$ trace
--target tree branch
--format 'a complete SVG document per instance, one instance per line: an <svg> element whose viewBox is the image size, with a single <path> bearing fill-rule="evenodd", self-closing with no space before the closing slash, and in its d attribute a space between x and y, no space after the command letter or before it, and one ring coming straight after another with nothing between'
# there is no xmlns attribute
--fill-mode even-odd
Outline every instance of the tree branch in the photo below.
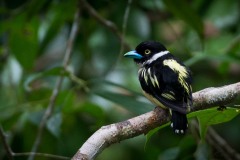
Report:
<svg viewBox="0 0 240 160"><path fill-rule="evenodd" d="M105 71L103 75L107 75L113 71L116 66L121 60L123 56L122 57L125 47L127 47L130 51L130 47L125 41L125 35L127 26L127 22L129 17L130 10L132 2L132 0L128 0L128 1L125 11L123 18L122 28L122 32L119 32L119 36L118 34L116 35L121 37L119 37L120 41L120 49L117 59L112 65L110 68Z"/></svg>
<svg viewBox="0 0 240 160"><path fill-rule="evenodd" d="M16 157L20 157L34 155L34 156L43 157L51 159L62 160L70 160L70 157L68 157L56 155L45 153L30 152L23 152L19 153L13 153L13 156Z"/></svg>
<svg viewBox="0 0 240 160"><path fill-rule="evenodd" d="M100 15L86 0L80 0L81 2L81 3L88 13L94 18L101 24L112 31L118 38L120 41L121 42L122 42L124 47L128 50L132 49L131 48L128 43L127 44L125 40L124 39L123 34L121 32L114 23L106 19L105 19L102 17ZM129 4L131 3L130 1Z"/></svg>
<svg viewBox="0 0 240 160"><path fill-rule="evenodd" d="M214 149L219 153L219 155L223 156L225 160L240 160L240 154L229 145L227 141L226 141L215 131L213 127L209 126L208 129L207 133L205 138L207 143ZM199 134L199 125L197 121L198 120L192 120L191 123L191 131L195 137L198 141L200 143L201 143L201 139Z"/></svg>
<svg viewBox="0 0 240 160"><path fill-rule="evenodd" d="M7 138L5 134L1 124L0 125L0 137L2 140L4 148L6 152L6 154L9 160L13 160L15 158L13 157L28 156L32 155L36 156L49 158L53 159L64 160L68 160L71 158L69 157L68 157L56 155L45 153L28 152L24 152L18 153L13 152L11 148L7 142Z"/></svg>
<svg viewBox="0 0 240 160"><path fill-rule="evenodd" d="M128 16L129 18L130 7L132 3L132 0L128 0L128 3L126 8L125 11L123 19L122 30L122 34L121 45L119 55L118 60L119 62L121 58L124 50L124 45L125 35L127 26Z"/></svg>
<svg viewBox="0 0 240 160"><path fill-rule="evenodd" d="M208 128L207 137L206 136L207 140L207 141L211 143L211 145L213 145L224 157L224 159L229 160L240 160L240 154L233 149L221 136L217 134L215 130L211 127Z"/></svg>
<svg viewBox="0 0 240 160"><path fill-rule="evenodd" d="M170 119L169 115L167 111L160 108L161 107L157 107L152 111L138 116L125 121L105 126L102 127L98 130L85 142L72 159L75 160L89 160L93 159L107 147L113 144L139 135L148 133L151 130L157 127L167 123ZM194 93L193 96L194 105L191 111L192 112L209 108L213 106L217 106L226 104L234 100L236 96L240 95L240 82L238 83L216 88L211 87Z"/></svg>
<svg viewBox="0 0 240 160"><path fill-rule="evenodd" d="M5 148L7 156L9 159L9 160L13 160L13 154L12 156L13 153L11 147L8 145L4 131L2 127L2 125L0 125L0 136L2 140L4 148Z"/></svg>
<svg viewBox="0 0 240 160"><path fill-rule="evenodd" d="M39 126L38 131L34 144L33 144L31 152L33 152L33 153L37 151L41 141L42 137L43 131L48 120L51 116L53 112L56 100L57 97L61 88L62 83L64 79L64 76L61 76L57 81L54 89L50 98L50 100L47 108L43 116ZM69 62L71 53L73 46L73 44L77 34L79 25L79 16L80 12L79 8L78 8L75 14L74 21L71 30L67 45L67 46L63 61L63 65L64 69L66 69ZM32 154L29 156L29 160L33 160L36 154Z"/></svg>

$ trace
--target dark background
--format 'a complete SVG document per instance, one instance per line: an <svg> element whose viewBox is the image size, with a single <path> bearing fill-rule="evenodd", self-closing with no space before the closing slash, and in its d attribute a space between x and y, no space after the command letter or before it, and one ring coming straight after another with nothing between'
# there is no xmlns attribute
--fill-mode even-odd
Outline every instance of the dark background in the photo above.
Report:
<svg viewBox="0 0 240 160"><path fill-rule="evenodd" d="M82 1L66 0L0 0L0 122L6 134L6 139L14 152L26 152L30 151L37 134L42 115L49 103L49 99L55 86L56 81L61 74L59 68L62 64L75 11L80 8L79 31L76 36L69 66L68 71L78 77L77 81L67 73L56 101L53 114L47 122L38 152L72 157L89 136L102 126L122 121L146 112L155 108L141 94L140 86L137 77L137 66L129 59L125 59L122 55L129 50L125 49L121 51L121 43L116 34L117 30L112 30L101 23L94 17L89 14L89 10L84 7ZM87 2L96 10L101 18L112 21L120 32L125 32L125 41L133 50L138 43L147 40L156 40L161 42L176 56L183 61L192 71L194 79L193 92L209 87L216 87L238 82L240 71L240 0L223 1L215 0L180 0L148 0L135 0L129 5L127 0L91 0ZM159 159L163 160L184 159L226 159L227 151L219 149L219 144L200 138L196 119L192 117L193 121L190 126L189 133L184 136L175 136L169 126L157 131L146 144L146 138L142 135L110 146L96 159L103 160ZM239 125L240 117L237 116L230 121L214 125L215 134L220 135L235 151L240 152L240 129ZM126 28L124 31L124 15L127 7L130 7ZM0 159L6 159L6 151L0 142ZM240 103L238 99L228 106L233 107ZM41 156L35 159L52 159ZM26 159L26 157L18 157L15 159Z"/></svg>

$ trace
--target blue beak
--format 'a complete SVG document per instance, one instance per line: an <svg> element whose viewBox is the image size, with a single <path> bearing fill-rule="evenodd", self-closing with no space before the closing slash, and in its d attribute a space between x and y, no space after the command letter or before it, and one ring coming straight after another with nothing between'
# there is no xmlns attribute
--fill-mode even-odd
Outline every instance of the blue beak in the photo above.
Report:
<svg viewBox="0 0 240 160"><path fill-rule="evenodd" d="M139 54L134 50L132 51L130 51L123 55L125 56L123 57L127 57L137 59L141 59L143 56Z"/></svg>

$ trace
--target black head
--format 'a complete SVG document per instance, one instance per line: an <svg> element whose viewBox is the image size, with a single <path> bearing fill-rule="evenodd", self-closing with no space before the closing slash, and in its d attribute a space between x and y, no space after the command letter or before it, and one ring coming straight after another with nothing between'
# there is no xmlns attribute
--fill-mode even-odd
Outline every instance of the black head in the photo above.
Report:
<svg viewBox="0 0 240 160"><path fill-rule="evenodd" d="M134 51L131 51L125 54L124 56L127 57L134 58L134 61L141 64L152 58L155 54L163 51L167 51L167 50L161 43L154 41L146 41L139 44Z"/></svg>

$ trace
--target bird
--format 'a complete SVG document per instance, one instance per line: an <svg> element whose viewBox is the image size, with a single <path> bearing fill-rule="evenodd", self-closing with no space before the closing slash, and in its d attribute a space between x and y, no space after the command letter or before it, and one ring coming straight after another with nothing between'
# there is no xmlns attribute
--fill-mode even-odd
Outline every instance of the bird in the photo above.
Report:
<svg viewBox="0 0 240 160"><path fill-rule="evenodd" d="M182 62L168 51L164 45L159 42L155 41L144 41L139 44L135 49L124 54L124 58L125 57L133 58L134 62L139 66L138 73L138 78L144 95L148 99L155 105L169 110L171 117L171 123L170 125L173 129L174 133L179 134L185 134L188 127L188 123L186 114L191 110L193 104L192 99L192 74L189 68L185 66Z"/></svg>

